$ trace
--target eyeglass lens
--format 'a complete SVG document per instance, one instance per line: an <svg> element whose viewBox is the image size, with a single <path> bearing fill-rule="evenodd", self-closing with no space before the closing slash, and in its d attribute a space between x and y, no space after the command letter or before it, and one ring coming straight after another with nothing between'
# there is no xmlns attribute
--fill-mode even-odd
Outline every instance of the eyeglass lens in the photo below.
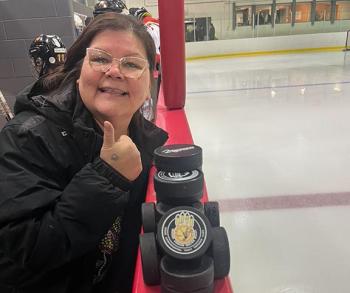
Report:
<svg viewBox="0 0 350 293"><path fill-rule="evenodd" d="M130 78L137 78L141 76L147 66L147 61L144 59L136 57L124 57L120 59L114 58L109 54L103 51L98 49L88 48L87 52L88 52L89 63L94 70L101 72L106 72L110 69L113 64L113 60L116 60L118 68L123 75Z"/></svg>

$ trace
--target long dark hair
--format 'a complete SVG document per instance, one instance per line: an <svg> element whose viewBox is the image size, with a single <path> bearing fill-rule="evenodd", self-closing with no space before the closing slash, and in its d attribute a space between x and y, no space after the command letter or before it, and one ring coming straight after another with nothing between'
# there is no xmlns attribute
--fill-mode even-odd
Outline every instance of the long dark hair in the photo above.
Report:
<svg viewBox="0 0 350 293"><path fill-rule="evenodd" d="M156 54L154 42L142 23L138 22L133 16L109 12L95 17L83 31L78 38L69 49L66 56L66 60L63 66L58 67L55 72L42 78L39 82L41 87L44 92L49 92L57 89L61 86L64 86L68 83L75 82L79 77L86 51L95 36L100 33L106 30L125 31L133 33L142 43L146 52L149 65L150 75L152 81L153 72L155 65L155 56Z"/></svg>

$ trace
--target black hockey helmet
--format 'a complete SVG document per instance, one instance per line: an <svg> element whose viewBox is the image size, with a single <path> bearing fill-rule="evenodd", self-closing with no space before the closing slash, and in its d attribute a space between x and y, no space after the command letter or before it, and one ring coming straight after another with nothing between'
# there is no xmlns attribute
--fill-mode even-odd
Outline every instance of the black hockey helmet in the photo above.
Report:
<svg viewBox="0 0 350 293"><path fill-rule="evenodd" d="M40 76L47 73L49 68L52 68L64 63L67 51L65 46L62 41L60 37L56 35L51 35L41 34L34 39L31 44L29 50L29 56L31 59L35 69Z"/></svg>
<svg viewBox="0 0 350 293"><path fill-rule="evenodd" d="M130 15L132 15L139 19L140 20L141 20L145 17L147 16L151 16L151 15L147 10L145 7L141 7L137 8L130 8L129 11Z"/></svg>
<svg viewBox="0 0 350 293"><path fill-rule="evenodd" d="M100 0L95 4L93 13L94 17L95 17L100 14L102 14L108 12L113 12L125 14L128 14L128 10L127 7L123 1L119 0Z"/></svg>

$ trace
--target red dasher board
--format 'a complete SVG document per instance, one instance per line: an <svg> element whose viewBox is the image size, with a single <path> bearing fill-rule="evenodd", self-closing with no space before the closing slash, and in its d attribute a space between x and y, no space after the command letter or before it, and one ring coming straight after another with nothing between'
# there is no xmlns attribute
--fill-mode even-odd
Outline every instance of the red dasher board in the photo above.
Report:
<svg viewBox="0 0 350 293"><path fill-rule="evenodd" d="M162 93L160 93L160 98L158 108L157 120L156 125L169 132L169 138L166 144L193 144L193 140L192 137L184 109L174 110L167 110L162 99ZM161 292L160 286L148 286L144 283L142 269L140 251L139 249L134 277L133 289L133 293L157 293ZM215 281L215 293L233 293L229 277ZM146 202L155 202L156 200L153 181L153 176L155 172L155 168L153 167L150 173L146 198ZM205 185L204 187L204 192L202 201L207 201L208 197Z"/></svg>

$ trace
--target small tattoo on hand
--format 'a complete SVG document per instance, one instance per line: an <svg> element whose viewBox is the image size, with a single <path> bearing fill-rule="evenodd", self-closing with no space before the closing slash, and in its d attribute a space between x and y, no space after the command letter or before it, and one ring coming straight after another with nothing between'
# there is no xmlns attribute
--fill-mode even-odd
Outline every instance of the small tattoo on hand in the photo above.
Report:
<svg viewBox="0 0 350 293"><path fill-rule="evenodd" d="M117 154L112 154L111 159L115 161L119 159L117 158L119 158Z"/></svg>

